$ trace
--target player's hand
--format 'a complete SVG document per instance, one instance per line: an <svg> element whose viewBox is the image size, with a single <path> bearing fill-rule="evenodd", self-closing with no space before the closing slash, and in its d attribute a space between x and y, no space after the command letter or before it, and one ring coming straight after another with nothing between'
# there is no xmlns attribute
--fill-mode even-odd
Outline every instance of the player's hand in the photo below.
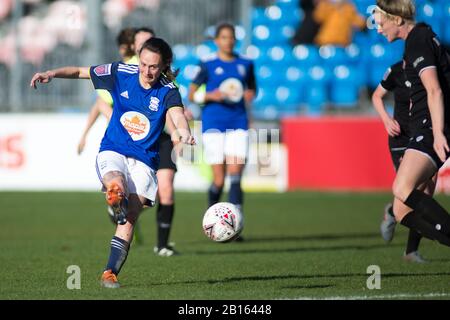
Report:
<svg viewBox="0 0 450 320"><path fill-rule="evenodd" d="M85 137L82 137L78 145L77 151L79 156L80 154L81 156L82 151L83 152L86 142L86 141Z"/></svg>
<svg viewBox="0 0 450 320"><path fill-rule="evenodd" d="M399 124L396 120L392 118L388 118L384 123L386 130L389 136L393 137L397 136L401 133L401 129Z"/></svg>
<svg viewBox="0 0 450 320"><path fill-rule="evenodd" d="M185 136L180 136L180 142L181 142L188 145L195 145L196 143L195 138L191 135L187 135Z"/></svg>
<svg viewBox="0 0 450 320"><path fill-rule="evenodd" d="M447 153L450 151L447 140L443 133L437 133L439 134L434 133L434 142L433 146L435 151L442 162L445 162L447 157Z"/></svg>
<svg viewBox="0 0 450 320"><path fill-rule="evenodd" d="M248 104L250 104L253 100L255 97L255 91L253 90L248 90L248 89L244 91L244 101Z"/></svg>
<svg viewBox="0 0 450 320"><path fill-rule="evenodd" d="M206 94L206 101L222 102L224 101L226 97L222 92L217 89L213 91Z"/></svg>
<svg viewBox="0 0 450 320"><path fill-rule="evenodd" d="M49 83L52 79L53 77L50 72L46 72L44 73L36 73L31 80L30 85L30 87L34 87L34 89L37 89L37 83Z"/></svg>

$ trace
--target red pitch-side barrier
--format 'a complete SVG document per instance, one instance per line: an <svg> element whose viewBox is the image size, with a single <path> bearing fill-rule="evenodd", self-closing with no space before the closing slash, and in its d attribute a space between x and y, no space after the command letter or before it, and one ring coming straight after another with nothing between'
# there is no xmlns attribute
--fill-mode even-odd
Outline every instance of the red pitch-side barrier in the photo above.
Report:
<svg viewBox="0 0 450 320"><path fill-rule="evenodd" d="M282 133L282 139L287 147L288 157L288 189L295 189L367 191L390 190L392 185L395 173L390 156L388 146L387 134L381 121L375 117L349 117L322 117L314 118L306 117L286 118L281 121Z"/></svg>

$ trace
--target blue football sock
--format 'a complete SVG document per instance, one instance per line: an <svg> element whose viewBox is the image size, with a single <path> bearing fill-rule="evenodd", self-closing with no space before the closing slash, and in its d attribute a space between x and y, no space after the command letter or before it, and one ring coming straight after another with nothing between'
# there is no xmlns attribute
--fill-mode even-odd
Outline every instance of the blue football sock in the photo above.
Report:
<svg viewBox="0 0 450 320"><path fill-rule="evenodd" d="M109 258L108 263L105 270L111 269L113 273L117 275L125 262L128 254L129 248L129 243L121 238L114 236L111 241L111 249Z"/></svg>
<svg viewBox="0 0 450 320"><path fill-rule="evenodd" d="M241 186L241 175L231 175L229 176L230 180L229 201L231 203L235 205L236 205L240 210L243 202L243 192Z"/></svg>
<svg viewBox="0 0 450 320"><path fill-rule="evenodd" d="M208 191L208 207L212 206L213 205L218 202L220 198L222 193L223 187L219 187L212 183Z"/></svg>

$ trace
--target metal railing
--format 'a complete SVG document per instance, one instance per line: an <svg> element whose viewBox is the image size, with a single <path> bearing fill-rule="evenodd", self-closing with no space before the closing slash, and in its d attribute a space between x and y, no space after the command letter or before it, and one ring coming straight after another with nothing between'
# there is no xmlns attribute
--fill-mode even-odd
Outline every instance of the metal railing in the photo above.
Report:
<svg viewBox="0 0 450 320"><path fill-rule="evenodd" d="M105 23L102 9L103 1L97 0L82 0L73 2L82 4L86 7L85 14L87 26L83 44L80 49L64 44L59 44L47 54L40 65L34 65L19 59L11 67L0 63L0 112L33 112L67 110L79 111L88 109L94 98L94 92L91 85L86 81L57 80L48 86L42 86L37 90L30 90L29 85L30 79L34 72L59 67L65 65L78 65L87 66L112 61L119 60L115 38L118 31L123 27L135 27L148 26L153 28L158 36L165 38L172 46L179 43L188 44L198 44L205 39L205 31L209 26L225 21L249 27L249 23L252 0L160 0L158 7L153 9L137 8L122 19L121 23L114 28L108 28ZM0 33L10 30L17 30L20 20L28 13L23 10L22 1L16 1L16 7L8 22L0 22ZM41 5L39 13L45 12L45 4ZM20 51L18 47L16 53ZM18 39L17 43L22 42Z"/></svg>

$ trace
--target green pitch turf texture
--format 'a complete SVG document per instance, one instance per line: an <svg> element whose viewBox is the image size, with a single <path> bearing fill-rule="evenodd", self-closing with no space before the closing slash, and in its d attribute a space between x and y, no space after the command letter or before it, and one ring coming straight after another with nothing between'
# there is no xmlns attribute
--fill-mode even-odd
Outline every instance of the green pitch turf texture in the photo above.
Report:
<svg viewBox="0 0 450 320"><path fill-rule="evenodd" d="M1 192L0 197L0 299L219 299L302 299L306 298L363 299L450 299L450 248L424 239L420 251L430 263L422 265L403 262L402 257L408 230L399 225L392 244L385 244L378 233L383 206L391 199L389 194L295 192L282 194L246 194L244 243L213 243L202 232L201 223L207 195L198 193L177 193L176 213L171 238L182 255L174 257L156 257L152 249L156 240L155 209L146 209L141 217L140 227L144 234L142 246L134 244L119 278L123 288L116 290L100 288L99 279L108 257L113 227L107 216L104 199L101 193L31 193ZM81 290L68 290L65 283L70 275L66 272L69 265L78 265L81 269ZM365 286L368 278L367 267L375 264L381 268L381 289L370 290ZM444 206L450 209L450 197L438 196Z"/></svg>

